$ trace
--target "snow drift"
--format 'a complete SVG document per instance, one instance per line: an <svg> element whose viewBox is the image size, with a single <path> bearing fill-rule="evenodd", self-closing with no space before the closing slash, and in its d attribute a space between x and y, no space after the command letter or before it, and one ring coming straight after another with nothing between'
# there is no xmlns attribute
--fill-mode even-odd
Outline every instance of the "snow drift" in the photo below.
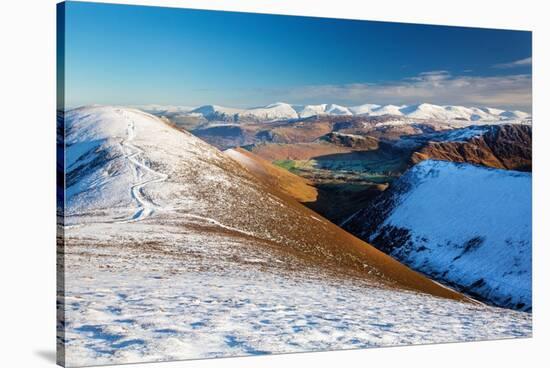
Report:
<svg viewBox="0 0 550 368"><path fill-rule="evenodd" d="M345 222L344 227L409 266L469 294L477 296L494 304L524 310L531 310L531 220L531 173L494 169L465 164L428 160L414 166L396 182L370 206L358 212Z"/></svg>

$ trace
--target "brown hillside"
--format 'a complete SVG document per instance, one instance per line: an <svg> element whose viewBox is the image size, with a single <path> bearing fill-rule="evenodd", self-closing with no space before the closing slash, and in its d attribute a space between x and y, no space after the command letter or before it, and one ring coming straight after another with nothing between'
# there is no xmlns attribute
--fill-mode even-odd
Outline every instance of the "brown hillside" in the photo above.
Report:
<svg viewBox="0 0 550 368"><path fill-rule="evenodd" d="M187 268L196 265L198 270L226 269L225 261L243 265L249 257L248 250L267 255L274 253L285 254L283 266L298 260L321 273L328 270L345 277L353 277L370 283L375 287L390 287L399 290L409 290L457 300L470 300L461 294L440 285L412 270L370 245L355 237L303 205L267 180L261 180L249 170L217 149L187 132L178 129L155 117L130 109L123 110L107 107L93 107L72 112L72 137L80 137L90 125L89 116L101 117L95 122L98 130L115 127L118 135L111 137L113 143L89 153L91 159L101 164L91 166L84 160L85 170L78 166L65 174L82 180L109 167L123 171L115 178L133 180L133 172L126 169L129 163L137 165L145 162L154 175L149 183L141 188L142 202L160 205L142 219L138 216L145 211L135 211L130 190L127 196L129 205L116 205L121 201L120 197L108 196L99 201L79 201L66 209L67 219L80 225L72 228L64 246L70 251L85 243L102 252L111 248L119 256L124 248L141 247L149 243L156 252L166 252L166 257L187 257ZM236 245L234 254L221 257L227 247L217 247L217 253L201 252L207 246L219 246L220 241L212 241L210 233L215 232L230 238ZM139 149L140 160L137 164L121 153L120 138L130 139L132 148ZM104 193L117 193L116 181L106 181L102 189ZM130 121L136 134L128 138L127 129ZM278 263L272 262L261 267L269 269L280 267ZM253 249L244 247L245 243L253 245ZM89 194L85 188L82 197ZM121 223L120 218L130 218ZM137 214L139 221L133 221ZM89 192L95 198L95 192ZM105 202L106 198L114 202Z"/></svg>
<svg viewBox="0 0 550 368"><path fill-rule="evenodd" d="M335 145L328 142L315 142L311 143L304 143L286 144L268 143L256 145L250 149L254 154L268 161L285 160L308 160L316 157L340 153L347 153L353 151L348 147L344 147Z"/></svg>
<svg viewBox="0 0 550 368"><path fill-rule="evenodd" d="M317 191L308 180L291 173L286 170L276 166L249 151L239 148L225 150L225 154L237 161L252 173L256 177L270 186L277 188L283 193L301 202L314 202L317 198Z"/></svg>

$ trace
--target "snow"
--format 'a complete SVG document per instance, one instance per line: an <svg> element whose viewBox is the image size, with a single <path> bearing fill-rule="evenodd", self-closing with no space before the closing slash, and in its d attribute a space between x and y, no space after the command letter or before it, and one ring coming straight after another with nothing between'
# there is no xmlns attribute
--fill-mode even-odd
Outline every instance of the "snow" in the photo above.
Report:
<svg viewBox="0 0 550 368"><path fill-rule="evenodd" d="M235 121L270 121L285 120L315 116L331 115L352 116L374 116L393 115L418 120L434 120L459 123L465 125L473 123L478 124L494 123L498 122L507 123L531 123L531 114L520 111L510 111L487 107L469 107L449 105L438 105L426 103L407 105L381 105L369 103L349 107L335 104L293 105L282 102L278 102L261 107L242 109L212 105L206 105L193 109L187 107L167 106L163 110L174 111L194 116L202 116L211 121L219 120L224 121L230 120ZM162 107L157 105L143 107L144 110L154 112L163 111Z"/></svg>
<svg viewBox="0 0 550 368"><path fill-rule="evenodd" d="M189 225L162 226L160 231L150 231L151 224L130 223L118 226L116 236L107 225L90 225L85 228L68 230L67 236L82 239L68 249L66 258L65 313L67 366L91 365L297 352L510 338L531 336L531 314L480 305L457 302L416 293L378 287L361 280L335 278L325 272L297 261L288 261L277 249L267 250L243 240L214 233L201 235L189 231ZM154 243L162 252L149 250L145 247L132 247L118 238L125 237L142 239L145 244ZM94 239L101 246L90 246L90 239Z"/></svg>
<svg viewBox="0 0 550 368"><path fill-rule="evenodd" d="M90 365L274 353L523 337L531 336L531 315L482 305L453 301L391 287L375 275L370 277L345 276L310 260L319 258L330 260L348 255L310 243L313 237L330 227L321 217L307 215L271 193L230 157L188 133L178 130L152 115L131 108L91 106L66 112L66 173L65 244L59 256L65 267L64 289L59 291L58 306L63 313L58 329L65 345L67 366ZM307 240L300 236L308 228Z"/></svg>
<svg viewBox="0 0 550 368"><path fill-rule="evenodd" d="M340 105L332 104L328 104L326 108L326 113L329 115L353 115L350 110L346 107Z"/></svg>
<svg viewBox="0 0 550 368"><path fill-rule="evenodd" d="M202 106L191 111L192 114L199 114L210 120L221 120L232 119L236 121L249 119L256 120L265 120L270 121L291 119L298 118L297 112L293 109L291 105L284 103L274 103L263 107L259 107L248 109L241 109L211 105Z"/></svg>
<svg viewBox="0 0 550 368"><path fill-rule="evenodd" d="M188 133L183 133L174 129L155 117L138 110L116 107L87 107L69 111L66 115L66 175L67 179L66 198L67 224L82 220L82 216L75 216L84 213L88 215L95 213L102 216L107 212L112 222L134 216L139 211L150 211L154 206L160 210L164 207L186 208L190 205L184 202L178 192L194 187L191 182L185 183L169 180L161 186L158 182L167 180L168 176L176 176L178 171L185 170L192 157L210 158L213 162L224 160L224 155ZM219 185L231 186L226 176L215 176L213 170L205 170L193 179ZM164 166L168 173L158 173L152 166Z"/></svg>
<svg viewBox="0 0 550 368"><path fill-rule="evenodd" d="M320 104L318 105L294 105L292 106L300 118L305 118L313 116L334 115L354 115L347 107L339 105L333 104Z"/></svg>
<svg viewBox="0 0 550 368"><path fill-rule="evenodd" d="M375 104L362 104L364 105L353 106L348 109L355 115L359 115L368 114L373 110L382 106Z"/></svg>
<svg viewBox="0 0 550 368"><path fill-rule="evenodd" d="M369 115L372 116L393 115L399 115L397 116L405 115L400 110L407 106L403 105L404 106L389 105L385 105L377 108L372 109Z"/></svg>
<svg viewBox="0 0 550 368"><path fill-rule="evenodd" d="M148 104L149 105L137 105L133 107L135 108L152 114L159 115L164 115L171 114L169 115L179 114L183 114L191 112L195 107L186 106L170 105Z"/></svg>
<svg viewBox="0 0 550 368"><path fill-rule="evenodd" d="M464 142L469 140L475 137L479 137L491 129L491 125L474 125L463 128L458 128L441 132L430 134L425 134L429 141L442 142Z"/></svg>
<svg viewBox="0 0 550 368"><path fill-rule="evenodd" d="M410 118L432 119L443 120L447 120L454 119L462 116L451 115L455 110L448 109L444 108L446 107L429 104L423 103L425 104L414 105L405 107L400 110L403 114Z"/></svg>
<svg viewBox="0 0 550 368"><path fill-rule="evenodd" d="M242 153L235 149L228 149L224 151L223 152L229 157L240 163L243 163L245 167L250 167L256 169L261 170L259 163L248 156Z"/></svg>
<svg viewBox="0 0 550 368"><path fill-rule="evenodd" d="M365 136L353 134L337 132L332 132L331 134L335 136L343 137L347 137L359 139L365 139Z"/></svg>
<svg viewBox="0 0 550 368"><path fill-rule="evenodd" d="M293 119L298 118L297 112L293 109L291 105L284 103L278 102L280 103L271 104L264 107L249 109L239 115L245 117L249 116L257 119L270 120L276 120Z"/></svg>
<svg viewBox="0 0 550 368"><path fill-rule="evenodd" d="M410 244L394 249L392 256L417 270L433 275L439 275L442 279L457 285L467 286L481 284L472 288L472 292L480 294L485 298L501 305L524 305L520 309L531 308L531 231L531 206L532 194L530 173L485 168L472 165L428 160L416 165L399 180L408 184L411 188L397 196L393 211L370 237L372 242L384 229L390 227L409 230Z"/></svg>
<svg viewBox="0 0 550 368"><path fill-rule="evenodd" d="M529 118L530 115L527 113L520 111L514 110L516 111L503 111L498 115L506 119L525 119Z"/></svg>
<svg viewBox="0 0 550 368"><path fill-rule="evenodd" d="M294 105L293 107L298 114L300 118L305 118L309 117L314 116L326 115L326 110L327 104L320 104L318 105Z"/></svg>
<svg viewBox="0 0 550 368"><path fill-rule="evenodd" d="M214 114L219 115L233 115L241 113L243 109L232 108L215 105L204 105L192 110L191 113L200 114L206 117Z"/></svg>

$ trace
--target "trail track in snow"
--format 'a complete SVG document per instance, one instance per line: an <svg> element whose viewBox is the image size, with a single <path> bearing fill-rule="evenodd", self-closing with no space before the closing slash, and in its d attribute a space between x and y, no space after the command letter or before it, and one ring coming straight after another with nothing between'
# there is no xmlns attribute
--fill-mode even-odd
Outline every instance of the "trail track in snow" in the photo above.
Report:
<svg viewBox="0 0 550 368"><path fill-rule="evenodd" d="M147 185L165 181L168 177L168 175L157 172L142 162L137 157L144 152L131 143L134 139L136 134L134 121L132 120L120 110L116 110L127 122L127 138L121 142L125 156L133 166L135 177L139 182L131 186L131 195L136 201L138 205L137 211L131 216L124 220L116 221L116 223L127 223L141 220L152 215L159 207L154 203L143 193L142 189Z"/></svg>
<svg viewBox="0 0 550 368"><path fill-rule="evenodd" d="M170 206L159 206L144 193L143 188L148 185L155 183L160 183L167 180L168 175L154 170L143 159L145 155L145 151L133 144L136 134L135 122L127 112L118 108L114 111L126 122L126 137L120 141L120 144L124 159L126 159L131 168L135 181L131 184L130 189L131 198L137 203L137 207L134 213L128 216L117 217L97 222L90 222L65 225L65 229L77 228L95 223L96 224L123 224L137 222L150 217L158 210L167 211L179 211L181 208ZM250 236L255 236L252 232L247 231L226 225L212 218L189 213L179 213L180 216L203 221L211 225Z"/></svg>

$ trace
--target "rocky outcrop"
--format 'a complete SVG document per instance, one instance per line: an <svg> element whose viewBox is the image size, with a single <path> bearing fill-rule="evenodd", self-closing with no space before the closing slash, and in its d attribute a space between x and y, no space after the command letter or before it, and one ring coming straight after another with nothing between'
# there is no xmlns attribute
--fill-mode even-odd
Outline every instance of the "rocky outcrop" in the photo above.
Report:
<svg viewBox="0 0 550 368"><path fill-rule="evenodd" d="M465 141L429 142L418 151L413 153L411 157L412 163L417 163L427 159L433 159L457 162L464 162L496 168L523 171L531 171L532 161L532 128L528 125L497 125L489 127L483 135L473 137Z"/></svg>

